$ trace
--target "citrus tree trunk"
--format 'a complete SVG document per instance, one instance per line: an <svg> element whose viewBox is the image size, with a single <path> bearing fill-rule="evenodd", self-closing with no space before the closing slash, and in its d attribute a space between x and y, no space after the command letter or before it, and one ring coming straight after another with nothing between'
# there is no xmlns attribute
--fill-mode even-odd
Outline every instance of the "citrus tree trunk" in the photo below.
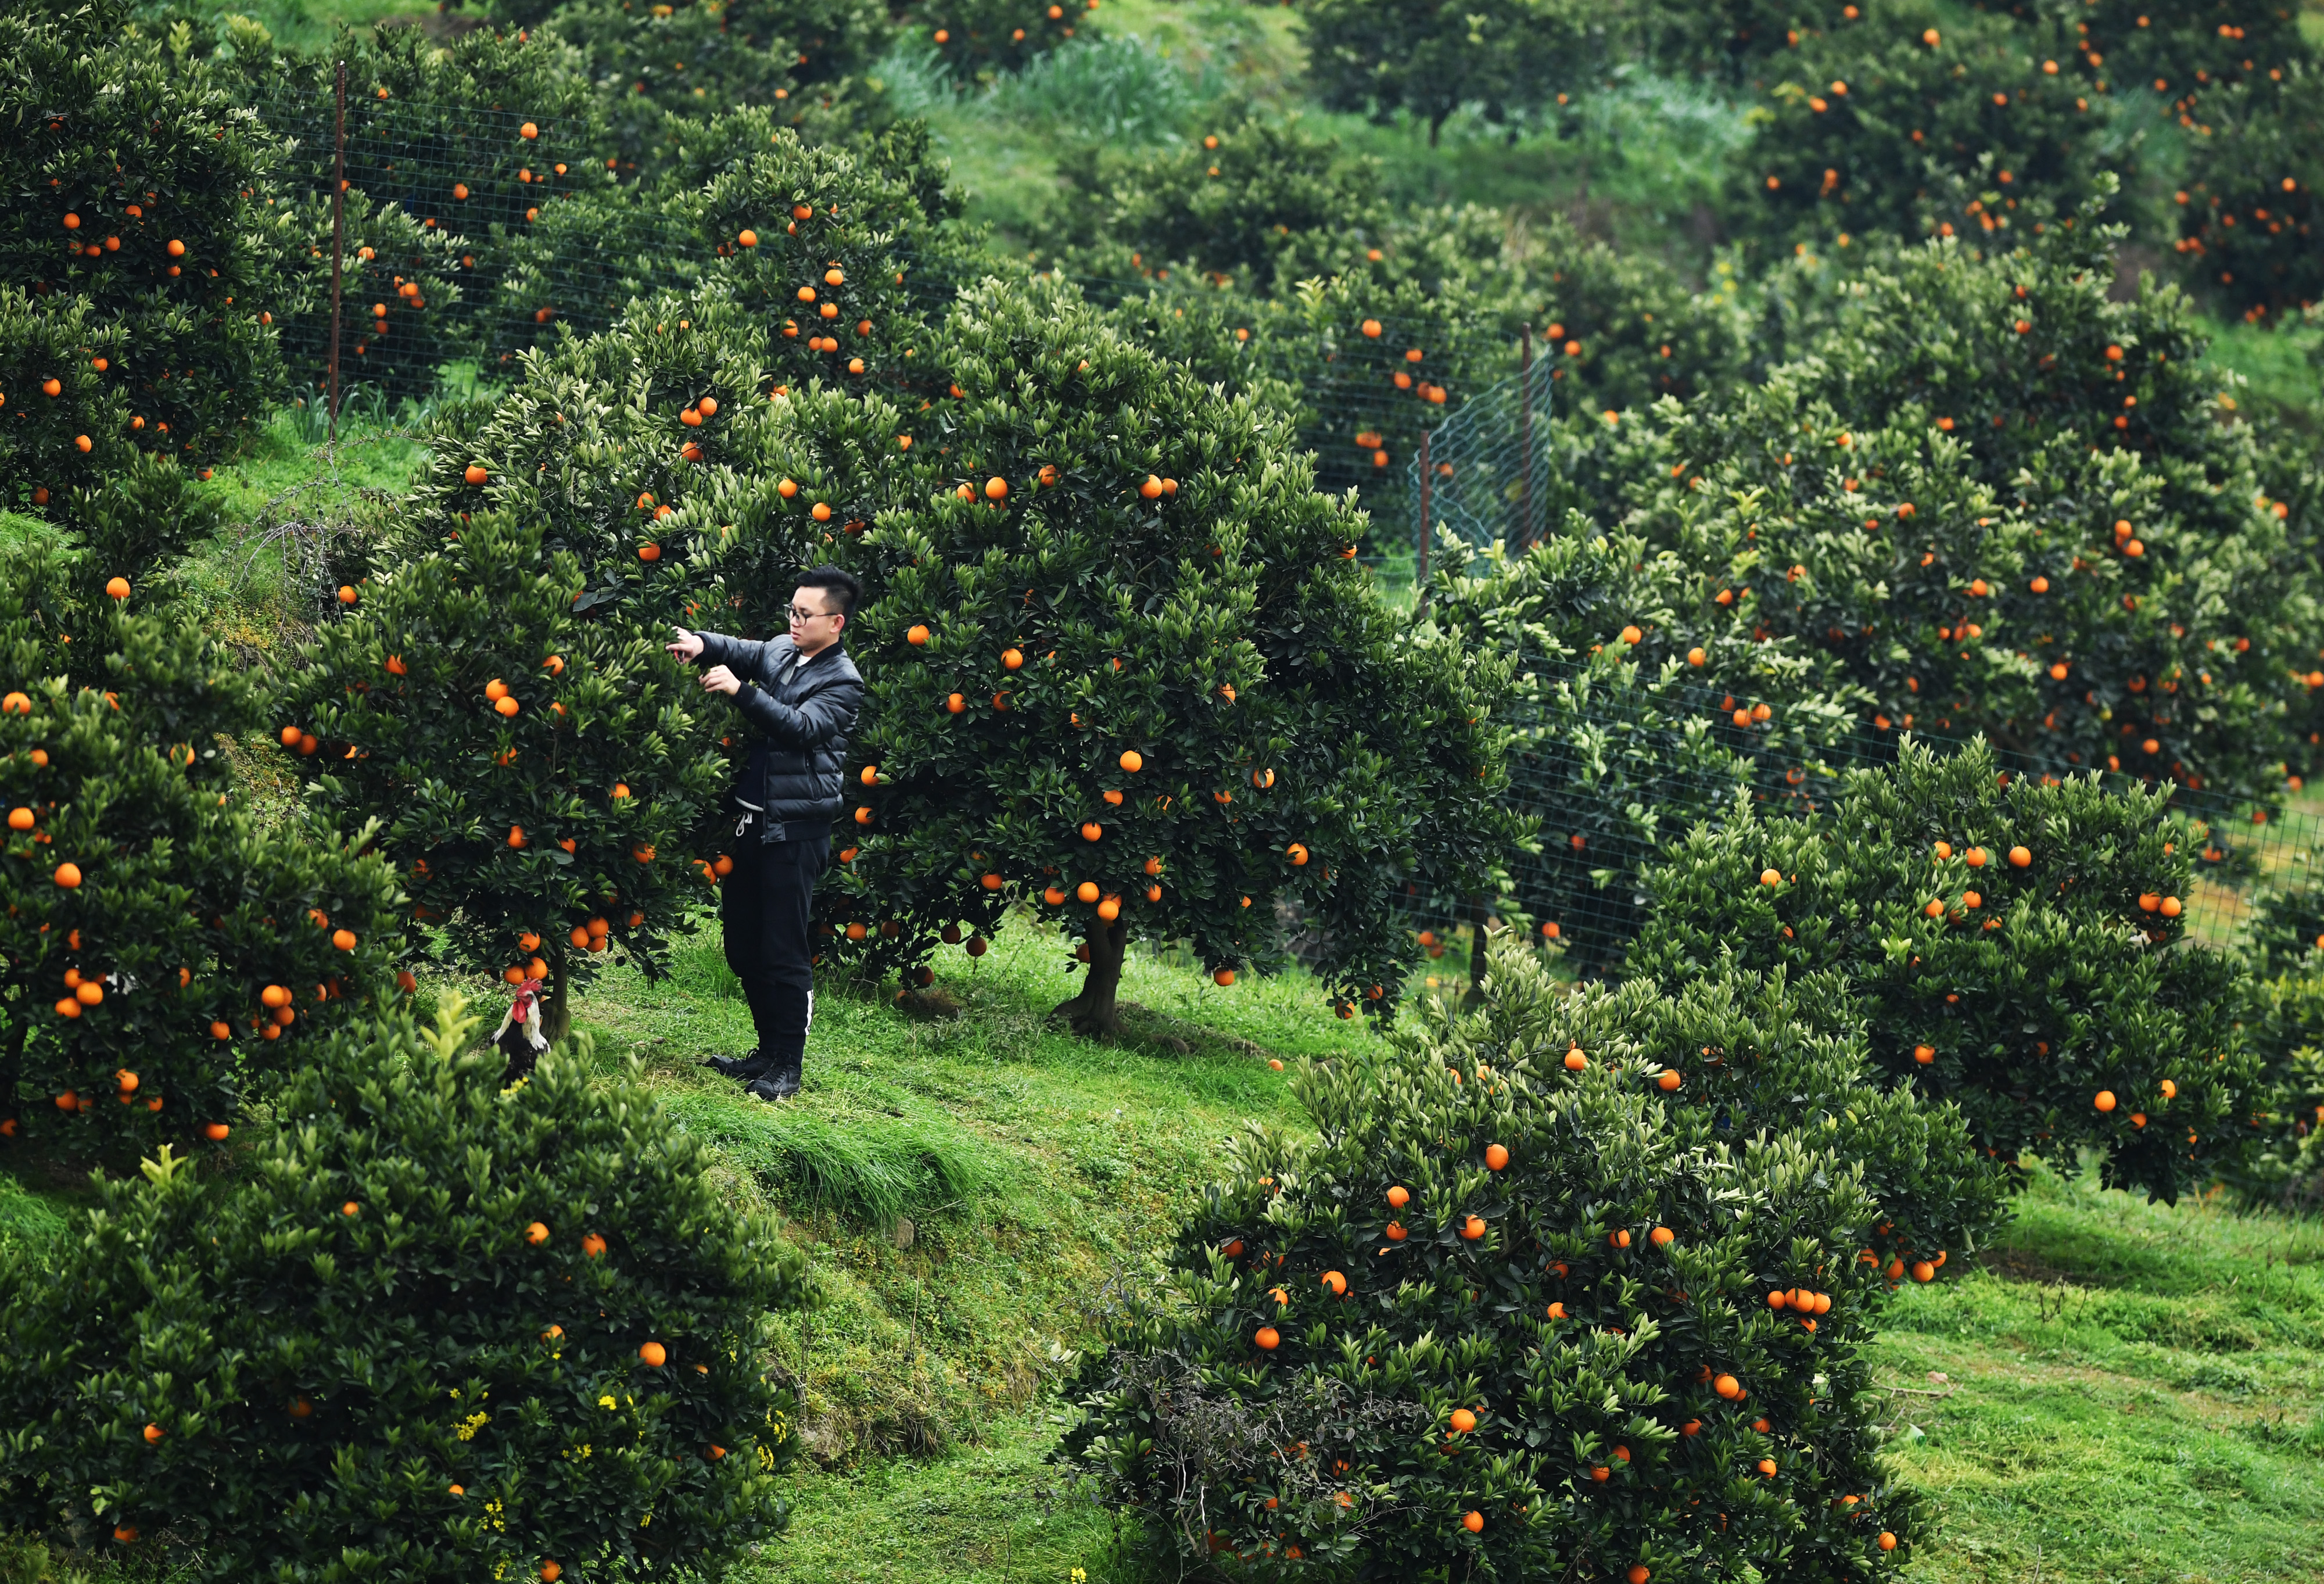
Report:
<svg viewBox="0 0 2324 1584"><path fill-rule="evenodd" d="M1117 1001L1127 943L1127 920L1102 926L1088 936L1089 961L1081 993L1054 1008L1051 1017L1064 1017L1074 1033L1086 1036L1111 1036L1118 1032Z"/></svg>
<svg viewBox="0 0 2324 1584"><path fill-rule="evenodd" d="M1489 967L1489 912L1484 898L1476 898L1471 903L1472 928L1470 970L1470 984L1462 1002L1464 1008L1472 1008L1483 1002L1483 987Z"/></svg>

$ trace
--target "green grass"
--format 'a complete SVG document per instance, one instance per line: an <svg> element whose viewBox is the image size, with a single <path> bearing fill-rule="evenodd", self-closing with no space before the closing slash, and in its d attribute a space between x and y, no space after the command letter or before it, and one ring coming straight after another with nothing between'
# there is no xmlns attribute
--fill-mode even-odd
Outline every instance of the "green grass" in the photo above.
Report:
<svg viewBox="0 0 2324 1584"><path fill-rule="evenodd" d="M964 1008L958 1019L914 1019L886 1001L827 989L819 997L802 1099L771 1109L697 1065L702 1056L750 1046L749 1018L719 955L715 929L681 946L663 981L617 970L582 1000L578 1014L609 1060L635 1051L688 1129L712 1143L738 1198L778 1210L808 1254L828 1303L787 1323L781 1346L807 1384L816 1452L827 1460L951 1447L1028 1408L1057 1369L1055 1352L1088 1331L1110 1285L1148 1266L1213 1174L1222 1138L1249 1119L1296 1124L1286 1074L1268 1068L1268 1055L1330 1054L1371 1036L1328 1017L1314 984L1289 979L1218 989L1192 971L1142 957L1127 972L1125 1037L1110 1046L1074 1040L1044 1021L1044 1011L1071 993L1067 953L1055 937L1028 926L1010 928L981 962L949 949L939 985Z"/></svg>
<svg viewBox="0 0 2324 1584"><path fill-rule="evenodd" d="M2238 322L2218 325L2213 330L2209 357L2249 382L2241 395L2242 403L2251 415L2273 415L2312 433L2324 424L2324 327L2303 326L2296 318L2281 328L2264 328Z"/></svg>
<svg viewBox="0 0 2324 1584"><path fill-rule="evenodd" d="M1876 1355L1890 1383L1950 1395L1897 1398L1901 1437L1892 1444L1898 1473L1936 1497L1940 1543L1918 1559L1914 1576L1931 1579L2247 1580L2324 1579L2324 1378L2315 1364L2324 1342L2324 1225L2230 1213L2213 1202L2165 1208L2043 1174L2019 1202L2017 1220L2003 1244L1963 1281L1907 1292L1894 1305Z"/></svg>

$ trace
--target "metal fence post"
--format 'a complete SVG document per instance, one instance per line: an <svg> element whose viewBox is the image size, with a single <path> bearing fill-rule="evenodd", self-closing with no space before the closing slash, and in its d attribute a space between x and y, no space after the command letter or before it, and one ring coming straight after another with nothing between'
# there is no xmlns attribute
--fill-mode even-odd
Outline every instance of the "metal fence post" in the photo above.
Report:
<svg viewBox="0 0 2324 1584"><path fill-rule="evenodd" d="M1522 523L1515 548L1523 548L1535 538L1533 415L1531 398L1531 383L1534 367L1532 327L1528 322L1521 329L1520 396L1523 452Z"/></svg>
<svg viewBox="0 0 2324 1584"><path fill-rule="evenodd" d="M338 401L344 238L344 194L346 185L344 175L346 67L343 60L337 64L334 181L332 198L334 226L331 284L331 313L327 377L327 432L329 443L335 445Z"/></svg>
<svg viewBox="0 0 2324 1584"><path fill-rule="evenodd" d="M1430 431L1424 428L1419 435L1418 461L1420 476L1418 495L1419 517L1415 587L1416 602L1425 598L1432 531L1431 518L1431 495L1432 475Z"/></svg>

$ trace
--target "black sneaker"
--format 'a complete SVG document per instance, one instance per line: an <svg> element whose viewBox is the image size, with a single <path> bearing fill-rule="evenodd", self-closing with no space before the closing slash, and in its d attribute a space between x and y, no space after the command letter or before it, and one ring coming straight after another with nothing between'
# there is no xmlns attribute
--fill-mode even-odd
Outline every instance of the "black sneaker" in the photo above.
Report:
<svg viewBox="0 0 2324 1584"><path fill-rule="evenodd" d="M799 1093L799 1082L797 1073L778 1073L768 1077L756 1080L746 1085L746 1094L770 1102L787 1101Z"/></svg>
<svg viewBox="0 0 2324 1584"><path fill-rule="evenodd" d="M700 1064L723 1076L740 1077L746 1080L757 1076L763 1067L760 1052L755 1051L741 1056L715 1056L706 1059ZM756 1064L761 1064L747 1073L740 1070Z"/></svg>

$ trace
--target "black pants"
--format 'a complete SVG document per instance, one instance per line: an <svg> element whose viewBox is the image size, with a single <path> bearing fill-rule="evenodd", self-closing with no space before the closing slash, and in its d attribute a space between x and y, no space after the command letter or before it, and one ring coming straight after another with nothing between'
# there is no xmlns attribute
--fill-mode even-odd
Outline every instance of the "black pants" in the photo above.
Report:
<svg viewBox="0 0 2324 1584"><path fill-rule="evenodd" d="M813 1013L811 902L815 883L830 861L829 837L768 843L756 840L756 826L738 843L733 871L721 887L725 961L742 985L756 1028L760 1053L776 1071L798 1072Z"/></svg>

